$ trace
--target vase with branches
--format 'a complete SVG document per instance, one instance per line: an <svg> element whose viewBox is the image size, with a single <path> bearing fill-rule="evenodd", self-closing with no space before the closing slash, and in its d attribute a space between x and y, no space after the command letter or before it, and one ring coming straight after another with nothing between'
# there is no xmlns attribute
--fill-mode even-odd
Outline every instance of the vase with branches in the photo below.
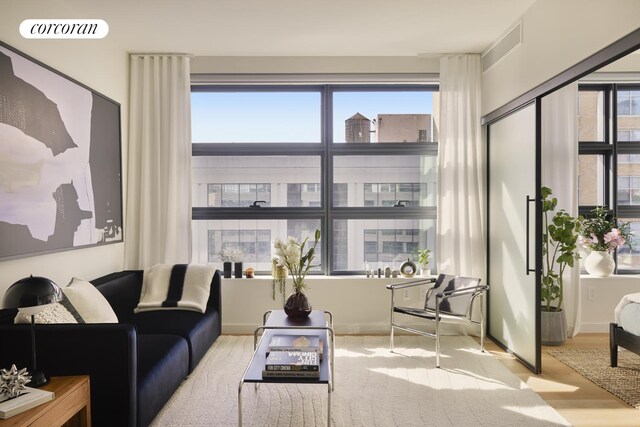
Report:
<svg viewBox="0 0 640 427"><path fill-rule="evenodd" d="M305 279L310 269L317 266L312 264L316 254L316 249L321 235L320 230L315 230L314 237L314 242L305 253L305 250L309 237L306 237L301 243L291 236L285 242L277 238L274 244L275 254L278 260L278 264L284 266L292 278L292 288L293 292L286 301L284 307L285 311L289 317L306 317L311 311L311 306L303 292L306 287ZM280 287L280 292L284 298L286 287ZM275 301L275 291L273 297Z"/></svg>

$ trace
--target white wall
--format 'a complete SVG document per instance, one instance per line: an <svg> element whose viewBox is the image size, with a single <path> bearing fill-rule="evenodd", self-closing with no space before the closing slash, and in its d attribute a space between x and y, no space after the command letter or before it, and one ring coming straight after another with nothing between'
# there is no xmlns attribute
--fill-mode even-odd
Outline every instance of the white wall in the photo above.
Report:
<svg viewBox="0 0 640 427"><path fill-rule="evenodd" d="M195 74L218 73L224 74L249 73L261 74L298 73L435 73L439 73L439 59L418 57L204 57L194 57L191 63L191 72Z"/></svg>
<svg viewBox="0 0 640 427"><path fill-rule="evenodd" d="M307 277L308 289L304 291L311 303L313 309L330 311L334 317L334 331L340 334L389 334L390 304L391 293L385 285L417 279L391 278L366 278L361 276L343 277L311 277ZM263 313L268 310L282 309L282 300L276 290L276 300L272 301L272 277L260 276L253 279L222 279L222 334L241 334L252 333L262 322ZM396 291L396 305L420 307L424 305L426 287L408 289L405 297L405 291ZM478 334L478 326L445 324L442 329L444 334L457 334L461 333ZM407 325L433 331L428 322L405 316L396 319ZM287 287L287 295L291 292L290 278Z"/></svg>
<svg viewBox="0 0 640 427"><path fill-rule="evenodd" d="M640 72L640 51L637 51L631 54L630 54L625 57L618 60L609 65L604 67L599 70L601 72L610 73L608 72L615 73L617 72L622 73L636 73Z"/></svg>
<svg viewBox="0 0 640 427"><path fill-rule="evenodd" d="M482 101L482 114L485 115L523 94L640 27L640 1L630 0L605 1L599 0L537 0L523 16L523 43L506 56L492 68L483 74Z"/></svg>
<svg viewBox="0 0 640 427"><path fill-rule="evenodd" d="M580 295L581 311L580 333L607 333L609 330L609 324L614 321L614 311L617 305L623 296L627 294L640 292L640 276L636 275L613 275L608 277L602 278L586 275L582 275L580 285L581 290Z"/></svg>
<svg viewBox="0 0 640 427"><path fill-rule="evenodd" d="M388 333L390 306L390 293L385 286L403 279L381 279L322 277L307 279L309 287L305 292L314 309L333 312L336 332L341 333ZM223 333L249 333L262 323L262 316L265 311L282 308L282 299L276 292L276 301L272 301L272 277L260 277L253 279L222 279L223 323ZM287 288L287 295L291 292L290 282ZM414 292L413 297L419 298Z"/></svg>
<svg viewBox="0 0 640 427"><path fill-rule="evenodd" d="M66 18L76 18L72 10L64 10L58 2L11 2L3 1L0 14L0 40L55 69L75 79L121 104L123 169L123 182L126 182L126 163L128 124L128 56L126 52L111 42L108 37L102 40L28 40L21 37L18 30L20 22L25 19L59 16ZM104 246L88 248L8 261L0 261L0 301L6 290L12 283L30 274L46 276L59 284L66 284L73 275L91 279L123 268L123 243L118 243Z"/></svg>

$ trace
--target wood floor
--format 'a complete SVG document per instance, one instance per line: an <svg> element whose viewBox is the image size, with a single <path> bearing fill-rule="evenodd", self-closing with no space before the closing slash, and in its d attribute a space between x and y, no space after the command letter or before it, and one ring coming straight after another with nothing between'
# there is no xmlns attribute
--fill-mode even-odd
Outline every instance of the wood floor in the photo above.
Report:
<svg viewBox="0 0 640 427"><path fill-rule="evenodd" d="M610 427L627 426L640 426L640 411L630 406L621 400L588 380L547 353L547 350L558 347L542 347L542 361L543 375L534 375L511 355L506 353L492 342L488 340L486 347L491 353L569 421L573 425L577 427L586 426ZM608 347L608 334L580 334L576 337L567 340L565 347L582 348Z"/></svg>

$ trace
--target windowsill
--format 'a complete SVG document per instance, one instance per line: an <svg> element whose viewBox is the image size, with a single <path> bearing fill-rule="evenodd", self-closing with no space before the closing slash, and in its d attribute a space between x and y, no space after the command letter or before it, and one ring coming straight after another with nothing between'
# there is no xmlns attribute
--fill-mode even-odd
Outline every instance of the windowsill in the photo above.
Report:
<svg viewBox="0 0 640 427"><path fill-rule="evenodd" d="M611 275L606 277L602 277L592 276L588 274L581 274L580 277L581 281L617 281L636 280L640 279L640 274L623 274Z"/></svg>
<svg viewBox="0 0 640 427"><path fill-rule="evenodd" d="M308 281L323 281L327 280L332 281L369 281L373 282L380 281L406 281L423 279L436 278L437 276L433 275L428 277L416 276L410 278L400 277L375 277L373 278L362 275L334 275L330 276L326 275L308 275L305 280ZM259 282L266 281L270 282L274 279L272 276L264 275L265 276L260 275L253 278L221 278L226 281L261 281Z"/></svg>

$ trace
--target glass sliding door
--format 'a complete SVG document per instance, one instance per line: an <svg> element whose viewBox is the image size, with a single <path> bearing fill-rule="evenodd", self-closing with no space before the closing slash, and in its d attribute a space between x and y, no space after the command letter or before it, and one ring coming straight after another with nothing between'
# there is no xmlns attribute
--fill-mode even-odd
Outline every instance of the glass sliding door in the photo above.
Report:
<svg viewBox="0 0 640 427"><path fill-rule="evenodd" d="M488 226L488 281L490 288L488 302L488 335L516 356L535 373L540 371L539 321L538 290L536 269L537 263L536 237L540 234L535 230L538 216L536 198L539 163L537 159L536 104L533 103L489 124L487 129L488 151L488 201L489 205Z"/></svg>

